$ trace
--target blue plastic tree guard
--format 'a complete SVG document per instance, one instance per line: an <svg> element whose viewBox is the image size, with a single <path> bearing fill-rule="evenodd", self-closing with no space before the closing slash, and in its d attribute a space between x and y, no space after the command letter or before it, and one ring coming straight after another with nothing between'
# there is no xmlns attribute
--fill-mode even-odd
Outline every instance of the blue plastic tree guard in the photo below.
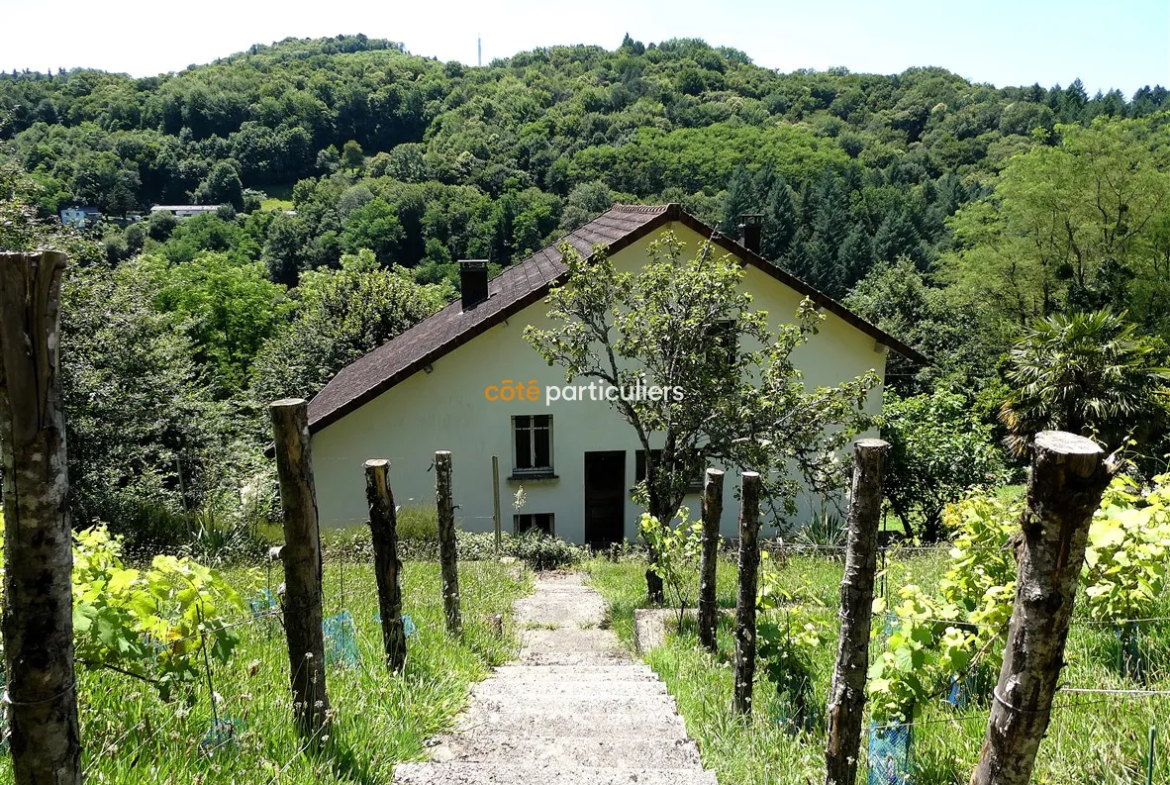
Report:
<svg viewBox="0 0 1170 785"><path fill-rule="evenodd" d="M243 721L235 718L222 718L212 722L208 732L200 743L200 747L206 754L211 755L225 751L234 751L238 746L238 737L244 732L245 728Z"/></svg>
<svg viewBox="0 0 1170 785"><path fill-rule="evenodd" d="M256 619L260 627L265 631L266 635L271 635L277 628L279 624L277 617L279 610L279 606L271 591L267 588L259 590L256 595L248 600L248 605L254 619Z"/></svg>
<svg viewBox="0 0 1170 785"><path fill-rule="evenodd" d="M867 785L905 785L909 782L911 755L911 726L897 723L879 725L871 722L868 746L868 760L869 764Z"/></svg>
<svg viewBox="0 0 1170 785"><path fill-rule="evenodd" d="M403 614L402 616L404 631L404 636L408 638L416 634L418 630L417 626L413 621L409 614ZM382 618L379 611L375 611L374 616L374 622L380 625L382 621Z"/></svg>
<svg viewBox="0 0 1170 785"><path fill-rule="evenodd" d="M352 616L347 609L338 614L325 618L323 622L323 627L325 647L325 660L326 666L337 664L347 667L353 667L359 664L361 659L356 640L356 632Z"/></svg>
<svg viewBox="0 0 1170 785"><path fill-rule="evenodd" d="M972 698L976 693L976 680L974 676L969 675L960 679L958 676L953 676L950 690L946 699L950 706L956 709L965 709L970 705Z"/></svg>

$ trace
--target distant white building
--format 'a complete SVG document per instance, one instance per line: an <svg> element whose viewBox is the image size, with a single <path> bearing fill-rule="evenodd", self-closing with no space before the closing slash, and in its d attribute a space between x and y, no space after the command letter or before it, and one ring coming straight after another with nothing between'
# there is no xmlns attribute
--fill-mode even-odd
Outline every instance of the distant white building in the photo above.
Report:
<svg viewBox="0 0 1170 785"><path fill-rule="evenodd" d="M63 225L80 229L83 229L98 222L102 218L102 214L95 206L75 206L64 208L60 212L60 219Z"/></svg>
<svg viewBox="0 0 1170 785"><path fill-rule="evenodd" d="M186 218L209 213L214 213L219 209L219 205L156 205L151 208L151 214L162 212L170 212L177 218Z"/></svg>

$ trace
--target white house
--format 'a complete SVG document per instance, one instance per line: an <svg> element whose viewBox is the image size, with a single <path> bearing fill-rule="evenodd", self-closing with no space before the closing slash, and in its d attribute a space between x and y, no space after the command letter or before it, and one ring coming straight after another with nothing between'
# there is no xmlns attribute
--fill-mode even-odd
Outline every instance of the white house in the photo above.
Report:
<svg viewBox="0 0 1170 785"><path fill-rule="evenodd" d="M342 370L310 403L309 412L320 521L326 526L357 524L367 519L362 463L369 458L388 458L397 505L434 505L433 455L436 450L452 451L454 496L461 528L474 531L493 530L493 456L498 456L504 531L540 528L572 541L605 544L636 537L639 513L630 495L643 467L636 434L606 400L551 400L502 392L505 379L546 390L566 384L562 369L548 366L523 338L525 325L549 325L545 296L566 271L556 247L548 247L488 280L485 262L462 262L462 298ZM618 206L565 238L584 255L592 254L594 244L605 243L618 270L636 270L646 263L649 242L670 231L694 250L709 239L745 264L744 286L753 294L755 306L768 312L775 326L792 319L805 296L815 301L828 316L817 334L794 355L810 386L837 384L873 369L883 375L888 348L921 360L919 354L758 255L758 230L742 244L726 239L673 204L661 206ZM728 474L723 534L733 537L737 526L734 477ZM512 497L522 485L527 501L519 511L513 509ZM871 396L872 411L881 407L881 389ZM697 508L697 493L687 499Z"/></svg>
<svg viewBox="0 0 1170 785"><path fill-rule="evenodd" d="M98 208L93 206L73 206L61 209L60 214L60 220L63 225L79 229L84 229L95 224L101 220L102 214Z"/></svg>

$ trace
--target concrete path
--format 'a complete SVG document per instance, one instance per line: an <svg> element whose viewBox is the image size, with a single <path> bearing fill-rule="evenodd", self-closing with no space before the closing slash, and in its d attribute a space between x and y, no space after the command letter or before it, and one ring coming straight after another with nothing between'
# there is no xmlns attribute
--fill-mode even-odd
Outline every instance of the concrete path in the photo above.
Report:
<svg viewBox="0 0 1170 785"><path fill-rule="evenodd" d="M688 738L674 701L652 670L628 657L611 631L599 629L607 607L599 594L583 583L581 574L551 574L537 579L535 593L515 603L515 616L523 640L519 661L496 669L493 677L472 687L470 708L458 721L455 733L435 738L431 763L399 764L393 782L403 785L716 785L715 775L701 768L697 747Z"/></svg>

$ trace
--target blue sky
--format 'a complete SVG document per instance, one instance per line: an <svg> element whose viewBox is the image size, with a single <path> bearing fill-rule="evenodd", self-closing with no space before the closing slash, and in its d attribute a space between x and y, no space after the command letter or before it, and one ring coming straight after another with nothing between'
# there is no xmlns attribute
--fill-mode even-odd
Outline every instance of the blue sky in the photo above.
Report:
<svg viewBox="0 0 1170 785"><path fill-rule="evenodd" d="M91 66L140 76L175 70L289 36L311 37L358 32L399 41L418 54L475 64L477 35L482 35L484 62L538 46L587 42L614 48L626 32L644 42L687 36L742 49L760 65L783 70L844 66L854 71L893 73L915 65L940 65L976 81L997 84L1067 84L1079 75L1090 92L1117 86L1128 95L1144 84L1170 85L1170 0L836 0L745 0L652 2L596 0L566 3L557 0L451 1L349 0L331 3L293 0L201 0L185 3L150 0L0 0L0 68L7 70Z"/></svg>

